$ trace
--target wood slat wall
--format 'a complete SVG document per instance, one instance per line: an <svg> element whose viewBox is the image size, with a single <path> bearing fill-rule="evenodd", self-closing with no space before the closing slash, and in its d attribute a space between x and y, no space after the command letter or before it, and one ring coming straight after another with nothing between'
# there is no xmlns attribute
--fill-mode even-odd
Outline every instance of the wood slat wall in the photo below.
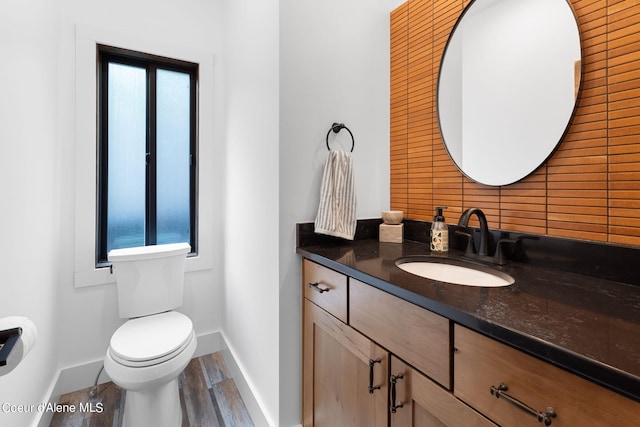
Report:
<svg viewBox="0 0 640 427"><path fill-rule="evenodd" d="M390 161L390 189L391 205L408 213L407 184L408 167L407 162L408 155L407 146L407 49L407 18L408 4L407 2L391 13L391 20L390 73L391 77L390 86L390 138L391 142Z"/></svg>
<svg viewBox="0 0 640 427"><path fill-rule="evenodd" d="M405 217L413 219L432 219L435 206L448 206L447 217L453 223L465 208L478 207L484 209L492 228L624 244L640 245L640 2L624 0L570 0L578 20L582 41L582 87L574 119L562 143L545 165L524 180L508 186L490 187L473 182L460 173L445 151L439 130L436 103L437 78L442 54L451 30L469 0L410 0L391 13L391 208L405 211Z"/></svg>

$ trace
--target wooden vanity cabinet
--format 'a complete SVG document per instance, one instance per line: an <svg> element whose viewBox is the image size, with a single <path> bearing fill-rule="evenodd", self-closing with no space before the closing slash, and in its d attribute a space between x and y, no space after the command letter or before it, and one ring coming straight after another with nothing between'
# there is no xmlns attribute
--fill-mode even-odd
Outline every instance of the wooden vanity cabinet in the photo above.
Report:
<svg viewBox="0 0 640 427"><path fill-rule="evenodd" d="M448 319L356 280L305 259L303 263L303 423L304 427L451 426L552 426L627 427L640 425L640 404L525 353L452 322Z"/></svg>
<svg viewBox="0 0 640 427"><path fill-rule="evenodd" d="M459 325L455 325L454 380L454 394L498 424L506 426L531 426L550 425L554 426L627 427L640 425L640 404L536 358Z"/></svg>
<svg viewBox="0 0 640 427"><path fill-rule="evenodd" d="M427 426L472 427L497 427L496 425L459 400L446 390L409 365L391 355L390 382L390 427L399 427Z"/></svg>

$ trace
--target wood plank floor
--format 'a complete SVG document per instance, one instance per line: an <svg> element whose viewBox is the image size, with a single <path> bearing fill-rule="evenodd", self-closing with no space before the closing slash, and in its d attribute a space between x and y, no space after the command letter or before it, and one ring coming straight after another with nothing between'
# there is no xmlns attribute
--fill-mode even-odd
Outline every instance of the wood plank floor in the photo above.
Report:
<svg viewBox="0 0 640 427"><path fill-rule="evenodd" d="M179 378L179 386L183 417L182 427L250 427L254 426L246 407L242 400L221 353L217 352L193 359ZM99 385L97 397L93 399L89 396L91 387L63 395L59 400L59 405L75 405L76 411L55 412L49 427L121 427L126 392L111 382ZM79 411L81 403L86 408L91 402L95 411L102 403L102 412Z"/></svg>

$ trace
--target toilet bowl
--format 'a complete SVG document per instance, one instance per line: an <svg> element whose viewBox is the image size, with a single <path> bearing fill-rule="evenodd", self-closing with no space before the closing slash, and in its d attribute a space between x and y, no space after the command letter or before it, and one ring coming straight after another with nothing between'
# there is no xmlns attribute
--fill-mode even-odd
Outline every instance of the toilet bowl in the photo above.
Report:
<svg viewBox="0 0 640 427"><path fill-rule="evenodd" d="M165 313L129 320L114 333L105 360L105 370L113 382L126 390L124 421L124 426L181 426L182 415L179 397L178 378L193 356L197 343L191 320L181 313L171 311Z"/></svg>
<svg viewBox="0 0 640 427"><path fill-rule="evenodd" d="M184 259L190 248L187 244L172 244L112 251L109 256L117 276L120 317L131 317L113 333L104 363L105 371L112 381L126 391L123 423L124 427L176 427L182 424L182 413L179 394L178 378L194 355L197 342L192 322L186 315L172 310L182 304L182 293L184 266Z"/></svg>

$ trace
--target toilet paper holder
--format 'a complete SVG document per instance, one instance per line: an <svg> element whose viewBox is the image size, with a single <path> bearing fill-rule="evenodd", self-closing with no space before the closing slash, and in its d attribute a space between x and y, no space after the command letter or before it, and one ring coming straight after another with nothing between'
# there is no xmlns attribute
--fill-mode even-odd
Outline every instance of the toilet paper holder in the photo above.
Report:
<svg viewBox="0 0 640 427"><path fill-rule="evenodd" d="M9 329L0 331L0 367L5 366L10 354L22 333L22 328L17 327Z"/></svg>

